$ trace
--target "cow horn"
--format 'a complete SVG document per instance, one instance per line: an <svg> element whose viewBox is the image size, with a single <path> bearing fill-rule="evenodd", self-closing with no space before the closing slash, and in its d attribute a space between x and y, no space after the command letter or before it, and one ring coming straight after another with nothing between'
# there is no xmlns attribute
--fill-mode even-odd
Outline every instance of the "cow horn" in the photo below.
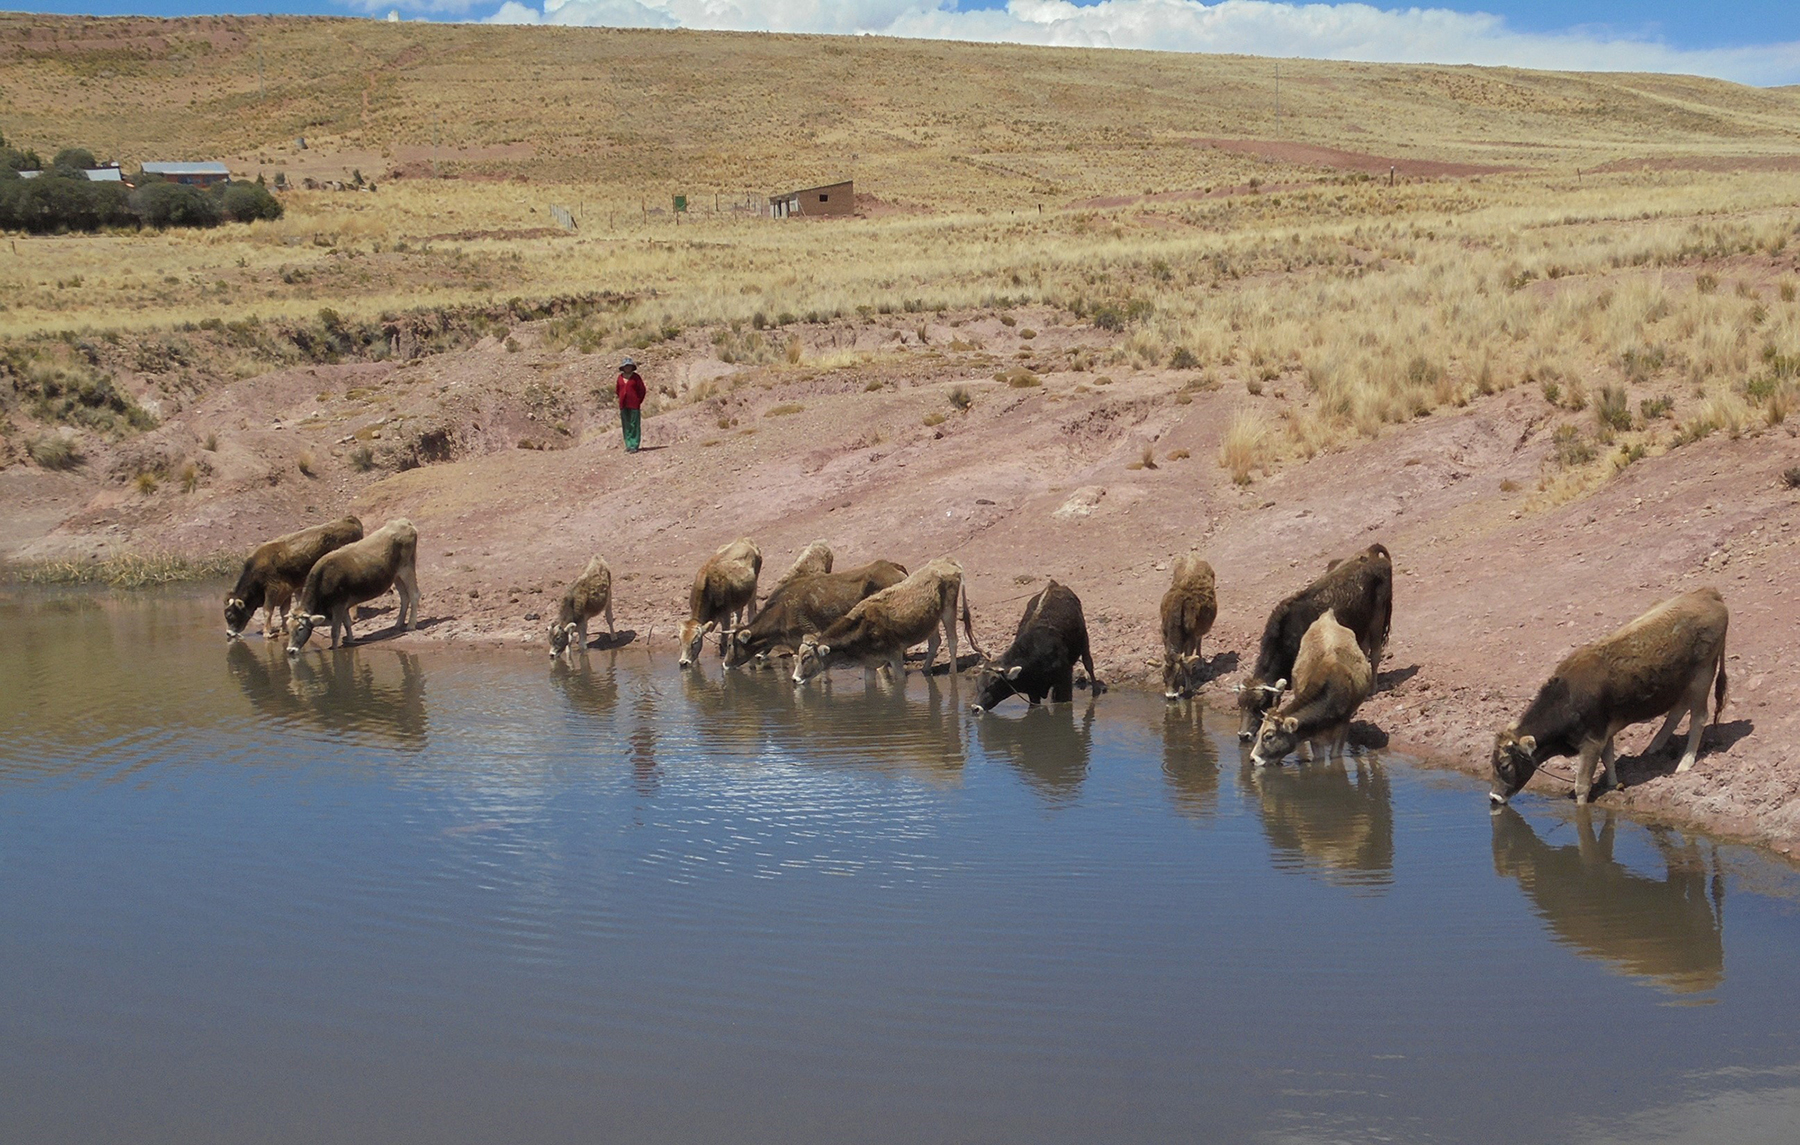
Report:
<svg viewBox="0 0 1800 1145"><path fill-rule="evenodd" d="M1005 671L1005 678L1009 681L1015 681L1022 673L1022 665L1015 665Z"/></svg>

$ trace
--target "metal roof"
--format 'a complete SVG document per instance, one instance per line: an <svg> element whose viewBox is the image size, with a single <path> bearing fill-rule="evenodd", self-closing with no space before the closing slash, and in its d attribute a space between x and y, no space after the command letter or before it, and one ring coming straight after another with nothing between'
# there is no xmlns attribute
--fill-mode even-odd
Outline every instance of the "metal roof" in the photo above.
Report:
<svg viewBox="0 0 1800 1145"><path fill-rule="evenodd" d="M82 169L82 173L91 181L103 181L122 182L122 176L119 168L99 168L95 169ZM21 170L17 173L21 179L36 179L43 175L43 170Z"/></svg>
<svg viewBox="0 0 1800 1145"><path fill-rule="evenodd" d="M210 175L229 176L227 165L219 162L145 162L141 167L146 174L165 175Z"/></svg>

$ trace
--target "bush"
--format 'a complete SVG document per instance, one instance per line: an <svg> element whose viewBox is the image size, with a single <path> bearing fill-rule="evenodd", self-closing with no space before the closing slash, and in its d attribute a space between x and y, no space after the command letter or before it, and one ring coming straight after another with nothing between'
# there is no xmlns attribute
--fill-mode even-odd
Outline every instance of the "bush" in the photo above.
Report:
<svg viewBox="0 0 1800 1145"><path fill-rule="evenodd" d="M252 183L225 183L216 193L219 214L226 220L245 223L257 220L278 220L283 214L282 204L265 187Z"/></svg>
<svg viewBox="0 0 1800 1145"><path fill-rule="evenodd" d="M13 228L38 233L49 233L72 230L94 230L104 226L126 225L133 221L124 189L120 184L91 182L82 176L48 174L33 180L10 180L0 184L0 228Z"/></svg>
<svg viewBox="0 0 1800 1145"><path fill-rule="evenodd" d="M956 385L949 391L948 400L953 407L960 411L965 411L970 408L973 402L973 396L967 387L963 385Z"/></svg>
<svg viewBox="0 0 1800 1145"><path fill-rule="evenodd" d="M220 207L216 201L198 188L182 184L163 182L154 182L139 188L130 195L130 206L144 224L161 229L175 226L198 227L214 227L220 220Z"/></svg>
<svg viewBox="0 0 1800 1145"><path fill-rule="evenodd" d="M82 458L74 440L60 434L49 434L29 439L26 444L27 453L41 468L57 470L73 468L81 462Z"/></svg>
<svg viewBox="0 0 1800 1145"><path fill-rule="evenodd" d="M1553 434L1552 440L1554 454L1561 465L1571 467L1586 464L1594 459L1595 452L1591 444L1584 439L1576 426L1568 424L1558 425Z"/></svg>
<svg viewBox="0 0 1800 1145"><path fill-rule="evenodd" d="M1623 431L1631 428L1632 420L1628 404L1628 397L1623 387L1612 385L1602 387L1595 409L1596 418L1602 430Z"/></svg>
<svg viewBox="0 0 1800 1145"><path fill-rule="evenodd" d="M57 170L78 171L96 168L100 165L92 152L84 148L76 147L69 147L57 152L52 162L52 168Z"/></svg>

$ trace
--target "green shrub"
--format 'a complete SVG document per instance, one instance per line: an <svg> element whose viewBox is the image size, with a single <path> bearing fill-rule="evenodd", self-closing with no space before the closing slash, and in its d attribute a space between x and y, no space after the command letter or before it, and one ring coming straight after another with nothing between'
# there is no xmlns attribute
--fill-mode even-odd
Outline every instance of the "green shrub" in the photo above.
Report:
<svg viewBox="0 0 1800 1145"><path fill-rule="evenodd" d="M257 220L274 220L280 218L283 212L282 204L263 186L253 183L237 183L223 184L216 194L219 215L226 220L245 223Z"/></svg>
<svg viewBox="0 0 1800 1145"><path fill-rule="evenodd" d="M161 229L171 227L208 227L216 225L220 219L220 206L214 199L197 188L182 184L163 182L152 182L130 193L130 205L143 224Z"/></svg>
<svg viewBox="0 0 1800 1145"><path fill-rule="evenodd" d="M26 443L26 449L29 456L42 468L56 470L73 468L82 461L76 442L71 438L58 434L47 434L29 439Z"/></svg>
<svg viewBox="0 0 1800 1145"><path fill-rule="evenodd" d="M1558 425L1552 436L1553 452L1559 463L1565 467L1572 467L1592 461L1595 455L1592 445L1584 439L1576 426L1569 424Z"/></svg>
<svg viewBox="0 0 1800 1145"><path fill-rule="evenodd" d="M1595 409L1596 419L1603 430L1621 431L1630 429L1632 423L1627 394L1623 387L1612 385L1602 387Z"/></svg>

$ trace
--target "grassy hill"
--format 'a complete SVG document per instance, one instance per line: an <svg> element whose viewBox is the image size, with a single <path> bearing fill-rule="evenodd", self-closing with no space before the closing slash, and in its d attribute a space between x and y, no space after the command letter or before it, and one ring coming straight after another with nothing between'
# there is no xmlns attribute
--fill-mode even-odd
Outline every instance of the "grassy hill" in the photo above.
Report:
<svg viewBox="0 0 1800 1145"><path fill-rule="evenodd" d="M848 176L887 199L947 209L1189 189L1241 175L1245 160L1195 145L1202 138L1275 138L1393 156L1512 167L1586 167L1607 161L1678 154L1766 156L1800 154L1800 94L1689 77L1281 61L1278 120L1275 62L1258 58L857 38L381 22L339 19L206 17L170 21L0 15L0 129L40 150L75 141L124 158L227 156L244 170L360 166L370 178L437 154L439 170L591 185L596 200L755 194Z"/></svg>

